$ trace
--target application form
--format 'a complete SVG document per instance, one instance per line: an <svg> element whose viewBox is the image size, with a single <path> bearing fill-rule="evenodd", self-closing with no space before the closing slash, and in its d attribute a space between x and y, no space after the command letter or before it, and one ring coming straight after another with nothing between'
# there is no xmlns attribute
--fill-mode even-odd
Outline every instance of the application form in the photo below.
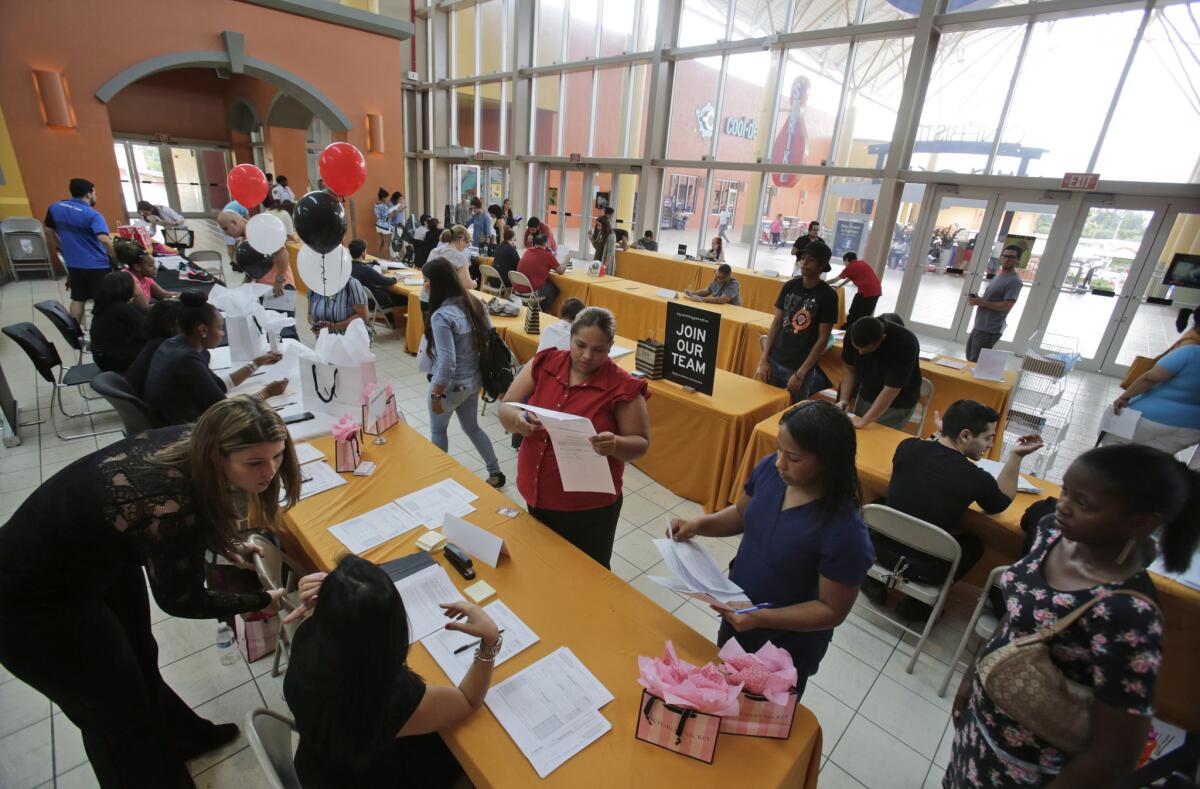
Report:
<svg viewBox="0 0 1200 789"><path fill-rule="evenodd" d="M329 531L353 553L360 554L406 532L416 528L420 523L405 510L392 501L382 506L330 527Z"/></svg>
<svg viewBox="0 0 1200 789"><path fill-rule="evenodd" d="M443 628L422 639L422 643L443 671L455 685L459 684L468 672L474 659L474 651L480 639L464 633ZM502 647L493 664L498 666L537 642L540 638L502 601L496 600L483 608L502 632Z"/></svg>
<svg viewBox="0 0 1200 789"><path fill-rule="evenodd" d="M650 576L651 580L675 591L697 597L703 600L710 596L724 605L733 600L747 600L746 593L728 578L703 546L694 541L677 541L669 539L655 539L653 543L676 578L672 579Z"/></svg>
<svg viewBox="0 0 1200 789"><path fill-rule="evenodd" d="M435 484L398 498L394 501L420 522L430 529L439 529L446 514L462 517L476 509L469 503L479 497L459 483L451 479L445 479Z"/></svg>
<svg viewBox="0 0 1200 789"><path fill-rule="evenodd" d="M413 643L441 629L450 621L439 604L463 600L463 595L456 589L442 565L434 564L395 582L395 587L399 591L409 622L409 644Z"/></svg>
<svg viewBox="0 0 1200 789"><path fill-rule="evenodd" d="M537 415L550 436L564 491L573 492L590 491L614 494L612 477L607 458L596 453L589 439L597 434L592 422L585 417L519 403L509 403L513 406Z"/></svg>

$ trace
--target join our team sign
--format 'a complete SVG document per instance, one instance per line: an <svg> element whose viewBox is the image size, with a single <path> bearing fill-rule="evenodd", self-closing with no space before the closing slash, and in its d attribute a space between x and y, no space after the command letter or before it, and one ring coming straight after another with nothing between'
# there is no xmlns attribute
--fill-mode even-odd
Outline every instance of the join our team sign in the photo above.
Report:
<svg viewBox="0 0 1200 789"><path fill-rule="evenodd" d="M666 379L711 396L713 392L716 370L716 360L720 329L720 314L670 301L667 305L664 374Z"/></svg>

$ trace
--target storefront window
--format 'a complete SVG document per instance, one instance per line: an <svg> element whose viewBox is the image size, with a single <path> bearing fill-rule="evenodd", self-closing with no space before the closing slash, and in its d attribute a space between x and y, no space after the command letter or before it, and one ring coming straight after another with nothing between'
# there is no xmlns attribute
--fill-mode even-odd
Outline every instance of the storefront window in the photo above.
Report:
<svg viewBox="0 0 1200 789"><path fill-rule="evenodd" d="M1079 172L1086 169L1143 12L1139 9L1121 13L1046 21L1035 25L1005 125L1004 141L1041 154L1029 160L1024 175L1058 177L1069 171ZM1009 175L1018 173L1022 160L1020 156L1000 155L995 162L992 173ZM1139 124L1139 134L1144 133L1144 124Z"/></svg>
<svg viewBox="0 0 1200 789"><path fill-rule="evenodd" d="M944 34L941 39L925 99L911 164L913 169L967 173L985 172L1002 110L1026 28L1019 26ZM1017 163L1016 172L1027 170L1029 158L1039 156L1040 152L1030 151ZM1009 129L1001 142L1015 144Z"/></svg>
<svg viewBox="0 0 1200 789"><path fill-rule="evenodd" d="M686 245L689 254L697 255L700 227L705 214L706 202L704 192L707 174L705 170L672 168L665 171L657 235L661 252L674 253L679 245Z"/></svg>
<svg viewBox="0 0 1200 789"><path fill-rule="evenodd" d="M730 56L729 61L721 117L717 119L714 132L718 140L717 159L722 161L753 162L766 154L768 137L767 133L772 87L779 55L768 51L757 51Z"/></svg>
<svg viewBox="0 0 1200 789"><path fill-rule="evenodd" d="M1200 179L1200 32L1194 7L1187 3L1157 8L1143 36L1106 136L1096 169L1105 180L1196 182Z"/></svg>

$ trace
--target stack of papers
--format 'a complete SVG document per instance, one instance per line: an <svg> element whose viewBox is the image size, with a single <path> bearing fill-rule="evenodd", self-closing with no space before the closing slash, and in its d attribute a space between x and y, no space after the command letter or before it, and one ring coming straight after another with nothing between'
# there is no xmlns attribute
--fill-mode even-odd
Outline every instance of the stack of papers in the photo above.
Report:
<svg viewBox="0 0 1200 789"><path fill-rule="evenodd" d="M216 347L209 350L209 365L210 369L216 371L230 369L232 365L231 356L231 350L229 346Z"/></svg>
<svg viewBox="0 0 1200 789"><path fill-rule="evenodd" d="M466 675L472 664L478 639L465 633L444 628L424 638L421 642L453 684L458 685ZM497 600L484 607L483 611L491 617L503 634L502 648L493 665L498 666L538 641L539 637L502 601Z"/></svg>
<svg viewBox="0 0 1200 789"><path fill-rule="evenodd" d="M504 681L492 686L486 697L486 704L540 776L544 778L560 765L611 729L611 725L598 710L614 698L568 648L562 647Z"/></svg>
<svg viewBox="0 0 1200 789"><path fill-rule="evenodd" d="M649 579L677 593L696 598L704 602L724 607L734 600L747 600L747 595L742 589L726 577L711 555L700 545L694 541L676 541L668 539L655 539L654 544L675 577L649 576Z"/></svg>
<svg viewBox="0 0 1200 789"><path fill-rule="evenodd" d="M453 479L448 478L440 482L396 499L396 503L416 519L417 523L425 525L428 529L436 529L441 526L446 514L461 517L475 510L471 504L478 496Z"/></svg>
<svg viewBox="0 0 1200 789"><path fill-rule="evenodd" d="M616 359L629 354L633 352L633 349L622 346L618 344L613 344L610 349L609 354L610 359Z"/></svg>
<svg viewBox="0 0 1200 789"><path fill-rule="evenodd" d="M294 447L297 457L298 464L302 465L325 458L325 454L308 442L296 444Z"/></svg>
<svg viewBox="0 0 1200 789"><path fill-rule="evenodd" d="M380 507L330 527L330 532L352 553L361 554L393 538L416 528L420 523L406 511L394 502L390 502Z"/></svg>
<svg viewBox="0 0 1200 789"><path fill-rule="evenodd" d="M301 500L348 483L328 463L321 461L315 461L301 467L301 479L302 483L300 496Z"/></svg>
<svg viewBox="0 0 1200 789"><path fill-rule="evenodd" d="M998 461L985 458L976 461L976 464L997 479L1002 472L1004 464ZM1029 493L1040 493L1041 489L1028 481L1022 476L1018 475L1018 492Z"/></svg>
<svg viewBox="0 0 1200 789"><path fill-rule="evenodd" d="M927 351L919 351L919 359L929 361L935 360L938 356L937 352Z"/></svg>
<svg viewBox="0 0 1200 789"><path fill-rule="evenodd" d="M958 370L966 368L971 363L964 361L962 361L945 357L937 358L935 364Z"/></svg>
<svg viewBox="0 0 1200 789"><path fill-rule="evenodd" d="M394 585L400 594L408 620L410 645L442 629L449 621L439 604L461 601L463 597L454 586L444 568L437 564L432 564L424 569L396 580Z"/></svg>

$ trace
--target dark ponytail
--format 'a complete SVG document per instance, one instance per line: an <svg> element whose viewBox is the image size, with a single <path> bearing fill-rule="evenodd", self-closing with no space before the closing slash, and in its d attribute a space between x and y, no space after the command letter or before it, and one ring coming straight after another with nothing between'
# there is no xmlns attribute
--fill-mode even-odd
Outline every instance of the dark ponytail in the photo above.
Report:
<svg viewBox="0 0 1200 789"><path fill-rule="evenodd" d="M1076 462L1083 464L1102 477L1111 491L1125 501L1130 511L1137 514L1152 513L1161 516L1161 549L1166 568L1174 573L1188 570L1200 539L1200 475L1162 450L1138 444L1121 444L1098 447L1081 455Z"/></svg>

